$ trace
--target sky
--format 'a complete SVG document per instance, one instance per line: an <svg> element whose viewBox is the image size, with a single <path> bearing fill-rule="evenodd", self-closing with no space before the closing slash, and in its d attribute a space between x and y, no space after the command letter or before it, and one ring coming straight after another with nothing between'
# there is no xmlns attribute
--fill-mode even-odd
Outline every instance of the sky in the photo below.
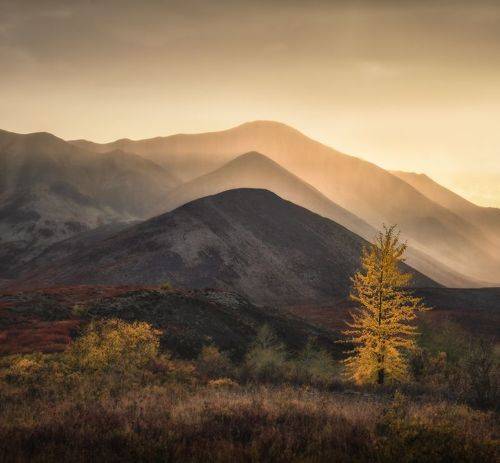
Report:
<svg viewBox="0 0 500 463"><path fill-rule="evenodd" d="M339 150L372 161L385 168L423 173L479 204L500 207L500 1L311 0L152 1L120 0L0 0L0 128L17 132L48 131L66 139L85 138L102 142L124 137L137 139L181 133L192 133L225 129L247 121L262 119L287 123L312 137Z"/></svg>

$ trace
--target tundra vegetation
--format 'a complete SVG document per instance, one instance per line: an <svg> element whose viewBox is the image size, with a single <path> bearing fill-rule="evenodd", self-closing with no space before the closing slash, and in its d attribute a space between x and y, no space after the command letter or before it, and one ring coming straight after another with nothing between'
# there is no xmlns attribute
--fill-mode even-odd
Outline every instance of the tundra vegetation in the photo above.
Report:
<svg viewBox="0 0 500 463"><path fill-rule="evenodd" d="M457 358L450 352L433 350L432 343L416 348L409 362L412 378L403 382L391 381L383 385L359 385L346 379L342 372L344 365L311 341L299 352L289 352L268 326L262 326L243 360L237 363L214 345L206 345L195 359L183 360L159 349L159 332L144 322L126 322L114 319L90 323L82 334L63 353L19 355L2 358L0 374L0 461L27 461L339 461L382 462L461 461L494 462L498 457L497 365L491 348L484 343L470 341Z"/></svg>
<svg viewBox="0 0 500 463"><path fill-rule="evenodd" d="M404 289L409 279L396 268L404 250L391 227L363 254L362 269L353 277L353 298L360 306L346 332L350 347L346 360L311 338L302 349L292 349L267 325L262 325L243 356L223 351L210 340L190 359L161 347L160 339L169 336L146 322L91 318L65 351L49 354L37 353L0 357L0 461L30 462L75 461L150 461L231 462L235 461L310 462L493 462L499 459L498 414L498 359L491 341L473 338L451 323L438 328L415 322L422 303ZM76 315L88 314L83 306L74 306Z"/></svg>

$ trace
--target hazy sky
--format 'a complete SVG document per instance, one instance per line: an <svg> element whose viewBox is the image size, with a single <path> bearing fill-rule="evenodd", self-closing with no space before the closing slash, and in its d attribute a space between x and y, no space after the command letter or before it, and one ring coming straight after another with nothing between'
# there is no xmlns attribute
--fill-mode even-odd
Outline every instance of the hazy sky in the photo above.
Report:
<svg viewBox="0 0 500 463"><path fill-rule="evenodd" d="M102 141L224 129L249 120L266 119L282 121L331 146L369 160L387 168L423 172L481 204L500 206L500 1L391 1L387 0L271 1L190 1L120 0L112 1L0 0L0 128L19 132L48 131L65 138L85 138Z"/></svg>

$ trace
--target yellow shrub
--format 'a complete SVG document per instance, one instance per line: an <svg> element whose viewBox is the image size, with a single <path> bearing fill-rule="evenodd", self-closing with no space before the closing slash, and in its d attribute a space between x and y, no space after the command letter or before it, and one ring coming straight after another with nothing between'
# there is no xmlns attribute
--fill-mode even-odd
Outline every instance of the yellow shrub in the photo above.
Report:
<svg viewBox="0 0 500 463"><path fill-rule="evenodd" d="M142 368L157 357L159 349L159 339L161 332L152 328L148 323L142 322L127 323L120 320L109 320L89 325L84 334L71 345L66 354L70 366L79 370L100 372L113 371L127 371Z"/></svg>

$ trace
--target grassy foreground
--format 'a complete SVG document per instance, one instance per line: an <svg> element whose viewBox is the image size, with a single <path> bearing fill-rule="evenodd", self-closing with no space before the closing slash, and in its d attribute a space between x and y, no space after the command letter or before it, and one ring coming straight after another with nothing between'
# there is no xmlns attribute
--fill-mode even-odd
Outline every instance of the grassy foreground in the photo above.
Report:
<svg viewBox="0 0 500 463"><path fill-rule="evenodd" d="M411 462L496 462L499 456L498 419L490 375L485 386L481 381L481 397L489 399L490 406L480 409L445 385L457 382L456 371L463 376L465 370L455 367L443 377L436 372L447 372L446 363L425 357L417 364L420 380L413 383L389 385L385 387L356 386L343 379L338 365L326 351L311 342L293 356L268 327L263 327L243 359L236 363L216 347L208 345L193 360L182 359L160 349L160 332L143 322L127 323L119 320L95 321L62 353L17 355L0 358L0 462L208 462Z"/></svg>
<svg viewBox="0 0 500 463"><path fill-rule="evenodd" d="M286 386L255 386L242 388L219 381L206 386L190 387L176 385L143 387L114 396L89 397L81 391L53 400L39 397L26 402L25 397L13 397L2 403L0 421L0 461L28 461L191 461L195 462L270 461L282 462L299 461L419 462L426 461L459 462L463 461L492 462L496 460L495 419L491 413L475 411L466 406L410 401L398 393L394 399L355 393L336 393Z"/></svg>

